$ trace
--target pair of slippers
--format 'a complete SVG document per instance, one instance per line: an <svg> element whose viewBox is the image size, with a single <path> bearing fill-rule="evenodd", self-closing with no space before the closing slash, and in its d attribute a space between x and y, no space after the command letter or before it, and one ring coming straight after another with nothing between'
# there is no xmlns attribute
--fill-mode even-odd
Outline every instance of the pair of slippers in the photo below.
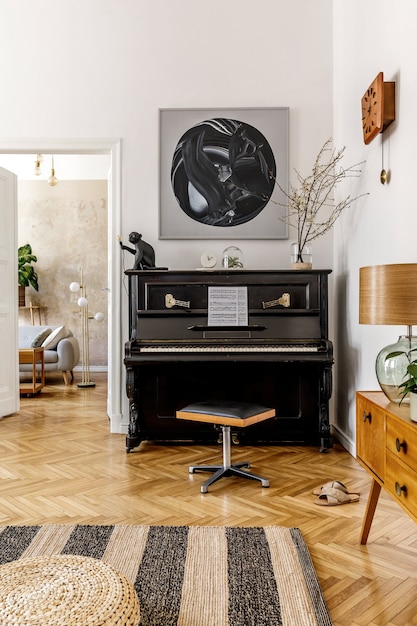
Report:
<svg viewBox="0 0 417 626"><path fill-rule="evenodd" d="M314 495L318 496L314 503L321 506L335 506L359 501L359 493L350 492L344 484L339 481L332 481L325 484L321 487L313 490Z"/></svg>

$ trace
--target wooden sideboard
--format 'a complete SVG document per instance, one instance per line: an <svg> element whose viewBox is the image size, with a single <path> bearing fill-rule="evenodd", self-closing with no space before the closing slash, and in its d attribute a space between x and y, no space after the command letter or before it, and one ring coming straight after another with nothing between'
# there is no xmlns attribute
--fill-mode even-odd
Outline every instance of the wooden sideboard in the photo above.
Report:
<svg viewBox="0 0 417 626"><path fill-rule="evenodd" d="M382 486L391 495L413 520L417 522L417 424L411 421L409 406L396 404L389 401L383 392L373 391L369 392L356 392L356 442L357 460L369 473L372 478L372 483L362 527L360 540L361 544L366 544Z"/></svg>

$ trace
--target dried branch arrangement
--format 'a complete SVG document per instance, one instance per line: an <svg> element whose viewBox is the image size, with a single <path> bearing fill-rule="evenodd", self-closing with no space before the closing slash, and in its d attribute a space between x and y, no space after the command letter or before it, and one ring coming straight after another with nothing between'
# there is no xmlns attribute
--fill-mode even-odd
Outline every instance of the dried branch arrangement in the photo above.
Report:
<svg viewBox="0 0 417 626"><path fill-rule="evenodd" d="M344 155L345 147L338 150L332 148L333 141L331 137L323 145L316 158L311 174L305 178L295 169L296 174L299 184L298 188L291 185L289 193L284 190L276 179L275 182L288 201L284 206L288 206L288 214L284 221L290 226L297 229L297 240L299 252L299 261L302 262L302 253L306 244L327 233L332 227L342 212L360 198L369 194L365 193L353 198L349 195L335 206L333 193L337 185L345 179L351 177L359 177L362 171L361 167L364 161L345 168L340 164Z"/></svg>

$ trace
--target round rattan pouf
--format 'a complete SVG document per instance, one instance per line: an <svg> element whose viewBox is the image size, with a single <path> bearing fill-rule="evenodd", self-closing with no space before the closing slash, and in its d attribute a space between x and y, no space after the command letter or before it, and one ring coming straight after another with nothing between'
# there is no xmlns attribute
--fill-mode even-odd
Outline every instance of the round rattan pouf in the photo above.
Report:
<svg viewBox="0 0 417 626"><path fill-rule="evenodd" d="M22 625L39 626L139 626L139 602L133 585L118 571L104 562L93 558L73 555L55 555L20 559L0 566L0 624L18 626Z"/></svg>

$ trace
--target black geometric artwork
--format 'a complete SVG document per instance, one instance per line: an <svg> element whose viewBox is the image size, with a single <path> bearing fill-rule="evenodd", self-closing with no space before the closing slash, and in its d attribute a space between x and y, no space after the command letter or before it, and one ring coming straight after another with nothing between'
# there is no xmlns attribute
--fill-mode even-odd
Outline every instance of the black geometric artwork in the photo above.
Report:
<svg viewBox="0 0 417 626"><path fill-rule="evenodd" d="M222 118L213 118L198 123L185 132L176 145L171 165L171 184L176 198L182 210L191 218L203 224L221 227L230 227L245 223L256 217L268 203L274 189L276 174L276 165L274 155L268 142L262 133L251 125L234 119Z"/></svg>

